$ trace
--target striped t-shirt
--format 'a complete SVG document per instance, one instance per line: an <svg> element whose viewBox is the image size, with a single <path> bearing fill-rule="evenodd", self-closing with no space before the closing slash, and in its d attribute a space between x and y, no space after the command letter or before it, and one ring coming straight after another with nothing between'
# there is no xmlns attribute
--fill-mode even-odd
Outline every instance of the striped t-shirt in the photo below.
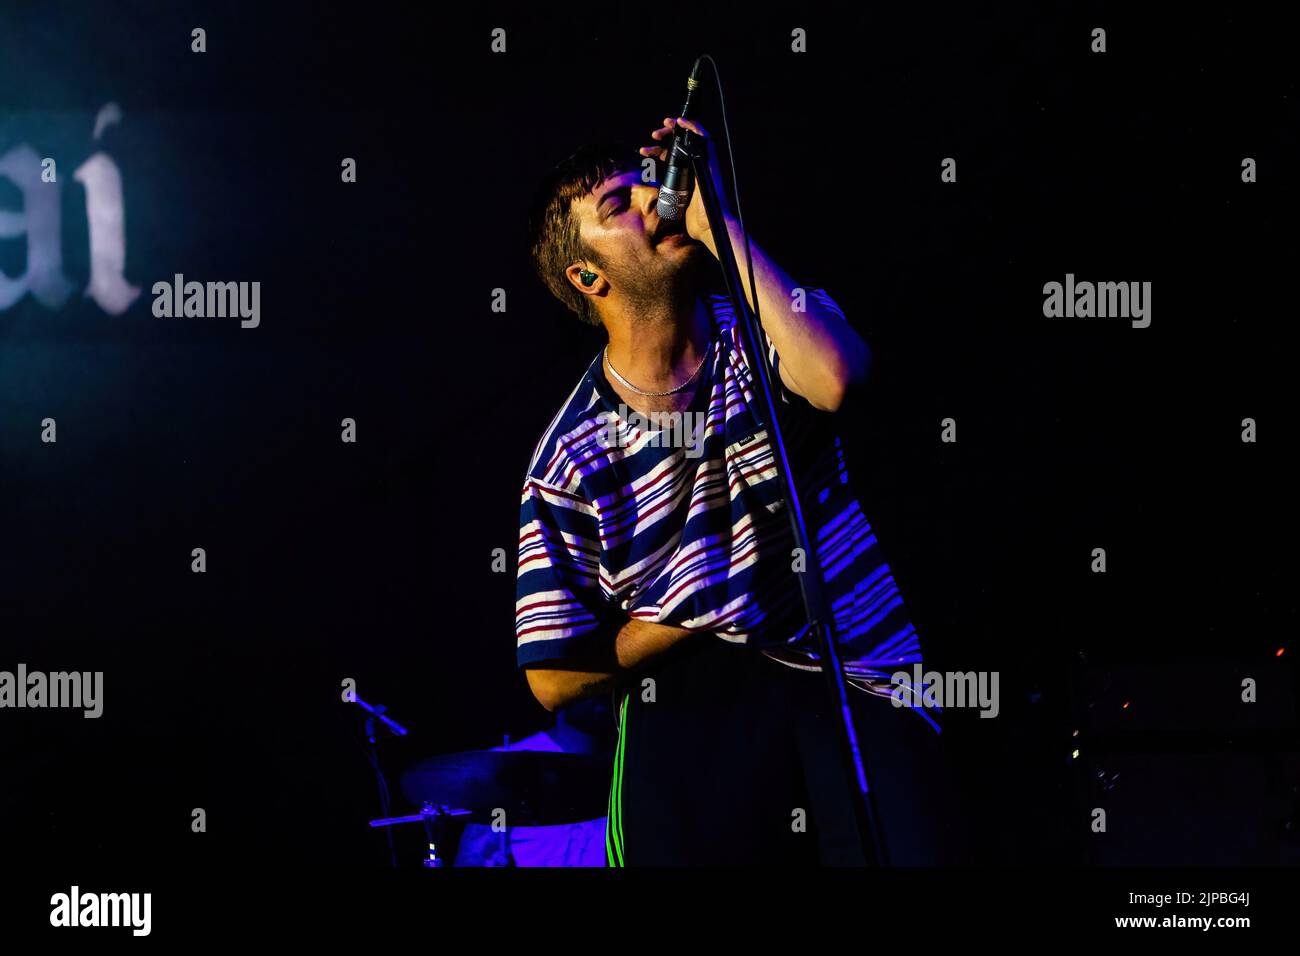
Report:
<svg viewBox="0 0 1300 956"><path fill-rule="evenodd" d="M711 632L724 641L754 647L790 666L818 671L818 654L800 634L806 619L798 585L793 540L766 428L759 425L750 384L750 366L728 297L710 295L714 334L683 423L696 426L693 436L657 418L658 431L629 409L607 381L599 353L537 444L522 490L517 579L516 629L518 665L582 668L583 661L607 659L621 621L631 618ZM860 689L884 696L900 692L889 676L921 661L918 638L873 531L850 488L840 440L830 428L832 416L785 389L779 378L779 356L766 336L789 459L797 480L807 528L818 554L847 678ZM813 289L809 297L843 315L823 289Z"/></svg>

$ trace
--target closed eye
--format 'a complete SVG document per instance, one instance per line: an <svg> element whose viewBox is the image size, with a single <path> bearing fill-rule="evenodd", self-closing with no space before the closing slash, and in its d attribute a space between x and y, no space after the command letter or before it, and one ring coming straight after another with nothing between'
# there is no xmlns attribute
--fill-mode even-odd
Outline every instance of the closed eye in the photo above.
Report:
<svg viewBox="0 0 1300 956"><path fill-rule="evenodd" d="M629 207L617 201L621 199L630 199L630 186L610 191L602 200L605 216L616 214L626 210Z"/></svg>

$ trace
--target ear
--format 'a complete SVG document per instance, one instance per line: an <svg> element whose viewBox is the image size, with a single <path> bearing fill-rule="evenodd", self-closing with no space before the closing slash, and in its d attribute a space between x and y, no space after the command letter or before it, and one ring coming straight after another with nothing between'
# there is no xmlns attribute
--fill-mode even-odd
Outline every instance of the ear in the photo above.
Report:
<svg viewBox="0 0 1300 956"><path fill-rule="evenodd" d="M607 280L600 274L599 270L590 267L585 263L573 263L566 271L566 277L575 288L584 295L601 295L608 287ZM584 271L588 274L588 280L593 273L596 277L588 284L582 280Z"/></svg>

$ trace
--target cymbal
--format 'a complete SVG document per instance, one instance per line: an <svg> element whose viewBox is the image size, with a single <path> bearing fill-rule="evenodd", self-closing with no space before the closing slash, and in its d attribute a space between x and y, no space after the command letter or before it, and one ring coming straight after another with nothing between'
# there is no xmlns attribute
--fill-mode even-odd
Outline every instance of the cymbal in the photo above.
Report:
<svg viewBox="0 0 1300 956"><path fill-rule="evenodd" d="M471 822L493 824L495 810L504 809L506 826L533 826L571 823L598 818L606 813L612 767L609 759L591 755L541 751L505 750L452 753L432 757L413 764L402 774L401 789L406 798L418 806L425 802L467 808L472 812Z"/></svg>

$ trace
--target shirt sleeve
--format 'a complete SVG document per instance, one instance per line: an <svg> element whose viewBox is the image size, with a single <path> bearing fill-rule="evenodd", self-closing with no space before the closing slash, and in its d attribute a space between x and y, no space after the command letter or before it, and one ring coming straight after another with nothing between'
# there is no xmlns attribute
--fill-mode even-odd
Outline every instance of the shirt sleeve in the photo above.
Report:
<svg viewBox="0 0 1300 956"><path fill-rule="evenodd" d="M524 486L521 505L517 574L516 630L518 667L525 668L550 662L583 663L596 669L612 660L615 629L611 627L616 606L605 596L599 584L600 548L597 518L590 504L575 494L529 476Z"/></svg>

